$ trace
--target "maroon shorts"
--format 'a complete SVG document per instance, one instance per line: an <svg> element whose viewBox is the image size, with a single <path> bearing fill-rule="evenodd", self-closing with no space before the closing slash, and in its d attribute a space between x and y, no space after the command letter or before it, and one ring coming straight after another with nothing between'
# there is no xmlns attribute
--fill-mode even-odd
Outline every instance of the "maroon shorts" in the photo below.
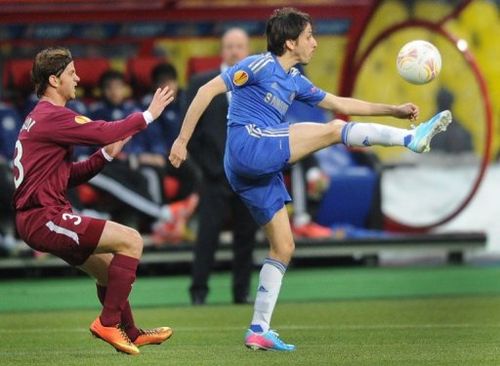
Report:
<svg viewBox="0 0 500 366"><path fill-rule="evenodd" d="M99 241L105 225L106 221L104 220L78 215L72 212L71 209L64 207L51 207L18 212L16 215L16 227L21 238L32 248L38 251L50 253L61 258L70 264L76 266L83 264L94 251Z"/></svg>

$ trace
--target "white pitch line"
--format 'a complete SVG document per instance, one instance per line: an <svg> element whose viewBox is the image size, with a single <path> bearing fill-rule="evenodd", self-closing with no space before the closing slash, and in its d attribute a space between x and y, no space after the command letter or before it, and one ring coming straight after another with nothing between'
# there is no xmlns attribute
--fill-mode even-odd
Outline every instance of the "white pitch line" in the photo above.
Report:
<svg viewBox="0 0 500 366"><path fill-rule="evenodd" d="M437 329L442 328L446 329L451 328L466 328L500 328L500 324L410 324L392 325L388 324L372 325L337 325L333 324L329 326L286 325L278 326L279 330L308 330L312 331L319 330L379 330L390 329L394 330L415 329ZM19 334L42 333L78 333L89 332L88 328L43 328L21 329L12 329L0 328L0 334ZM246 327L236 326L215 327L208 326L204 327L174 327L174 331L179 332L197 332L208 331L212 332L237 331L245 331Z"/></svg>
<svg viewBox="0 0 500 366"><path fill-rule="evenodd" d="M87 356L90 354L94 355L95 354L103 355L110 354L110 350L100 350L92 349L91 352L82 350L76 350L72 349L64 350L54 350L53 348L49 350L43 348L39 348L31 351L12 351L4 352L0 351L0 354L4 354L10 356L28 356L37 355L43 352L52 356L72 355L76 356L83 355Z"/></svg>

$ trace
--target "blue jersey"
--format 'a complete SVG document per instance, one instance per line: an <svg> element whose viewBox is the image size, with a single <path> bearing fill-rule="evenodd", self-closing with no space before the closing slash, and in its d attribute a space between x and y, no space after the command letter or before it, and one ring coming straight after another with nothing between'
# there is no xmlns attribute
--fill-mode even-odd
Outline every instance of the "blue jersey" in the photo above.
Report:
<svg viewBox="0 0 500 366"><path fill-rule="evenodd" d="M287 167L290 158L289 133L289 124L284 118L294 99L314 107L325 98L326 93L312 84L297 68L291 68L287 73L272 52L248 57L220 74L231 94L231 99L228 114L228 130L224 160L224 168L230 185L248 207L253 217L259 225L265 225L283 205L291 199L286 189L281 171Z"/></svg>
<svg viewBox="0 0 500 366"><path fill-rule="evenodd" d="M287 74L274 55L268 52L264 54L250 56L225 71L221 75L227 87L231 92L231 101L228 113L228 126L234 126L252 124L258 127L275 127L284 121L284 116L295 98L309 105L314 106L324 99L326 93L315 86L295 68L291 68Z"/></svg>

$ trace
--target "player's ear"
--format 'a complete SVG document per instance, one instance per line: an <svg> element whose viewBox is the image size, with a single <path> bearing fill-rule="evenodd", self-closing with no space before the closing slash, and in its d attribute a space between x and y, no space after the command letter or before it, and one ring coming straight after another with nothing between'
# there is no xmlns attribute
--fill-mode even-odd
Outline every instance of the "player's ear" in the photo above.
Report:
<svg viewBox="0 0 500 366"><path fill-rule="evenodd" d="M57 88L59 85L59 78L55 75L50 75L49 78L48 83L49 81L49 85L55 88Z"/></svg>
<svg viewBox="0 0 500 366"><path fill-rule="evenodd" d="M296 45L296 41L291 39L289 39L285 41L285 45L286 49L291 50L293 50L294 49Z"/></svg>

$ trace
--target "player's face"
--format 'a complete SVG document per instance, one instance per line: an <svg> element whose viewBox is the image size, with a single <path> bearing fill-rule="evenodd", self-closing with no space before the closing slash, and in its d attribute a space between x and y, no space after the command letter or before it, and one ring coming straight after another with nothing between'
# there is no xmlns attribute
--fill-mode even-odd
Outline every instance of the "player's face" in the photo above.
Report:
<svg viewBox="0 0 500 366"><path fill-rule="evenodd" d="M70 62L59 77L59 81L58 93L62 96L67 100L76 99L76 89L77 83L81 80L76 73L75 67L73 62Z"/></svg>
<svg viewBox="0 0 500 366"><path fill-rule="evenodd" d="M303 31L297 39L296 43L295 52L298 59L299 63L304 64L308 64L310 61L317 46L317 43L313 35L312 26L308 23Z"/></svg>

